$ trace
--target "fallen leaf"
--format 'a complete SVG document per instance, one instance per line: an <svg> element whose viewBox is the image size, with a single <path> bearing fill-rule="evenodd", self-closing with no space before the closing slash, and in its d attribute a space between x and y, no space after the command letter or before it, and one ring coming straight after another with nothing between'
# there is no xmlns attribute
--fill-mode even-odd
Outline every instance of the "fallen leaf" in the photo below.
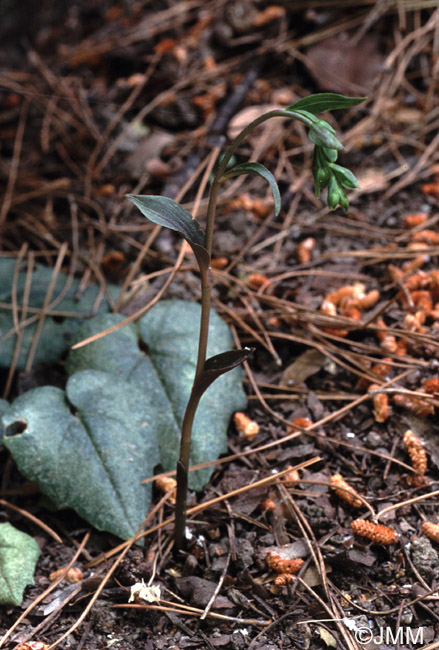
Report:
<svg viewBox="0 0 439 650"><path fill-rule="evenodd" d="M318 626L319 633L321 638L325 643L327 647L331 647L336 648L337 646L337 640L327 629L320 626Z"/></svg>
<svg viewBox="0 0 439 650"><path fill-rule="evenodd" d="M282 386L290 386L294 384L299 384L303 382L309 377L320 371L326 360L326 355L322 354L319 350L313 349L309 349L296 358L294 362L285 369L279 383Z"/></svg>
<svg viewBox="0 0 439 650"><path fill-rule="evenodd" d="M378 49L378 38L369 35L352 45L350 40L342 33L339 37L329 37L308 48L305 63L322 90L350 95L370 91L373 87L382 65L383 59Z"/></svg>

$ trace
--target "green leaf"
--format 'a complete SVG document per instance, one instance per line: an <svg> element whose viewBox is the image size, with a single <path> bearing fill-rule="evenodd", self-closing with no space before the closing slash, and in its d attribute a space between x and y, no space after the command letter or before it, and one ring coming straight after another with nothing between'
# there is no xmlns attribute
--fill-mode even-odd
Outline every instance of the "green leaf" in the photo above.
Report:
<svg viewBox="0 0 439 650"><path fill-rule="evenodd" d="M308 121L309 119L311 123L315 123L318 119L314 114L308 111L301 109L294 109L294 113L304 116ZM287 110L287 111L291 109L291 106L283 110Z"/></svg>
<svg viewBox="0 0 439 650"><path fill-rule="evenodd" d="M224 180L242 174L255 174L260 176L266 180L269 184L272 192L275 206L275 211L276 217L279 213L281 208L281 198L278 186L272 173L262 164L255 162L250 162L237 165L223 175Z"/></svg>
<svg viewBox="0 0 439 650"><path fill-rule="evenodd" d="M203 370L196 382L194 389L198 395L203 394L212 383L220 376L245 362L250 357L255 348L244 348L244 349L225 352L214 356L206 360Z"/></svg>
<svg viewBox="0 0 439 650"><path fill-rule="evenodd" d="M340 150L344 149L343 145L341 144L332 132L332 128L330 129L327 127L329 126L326 122L320 121L313 124L309 129L308 135L310 139L314 144L331 149Z"/></svg>
<svg viewBox="0 0 439 650"><path fill-rule="evenodd" d="M331 93L318 93L301 99L289 106L288 106L286 110L305 110L313 114L317 114L326 111L344 108L348 108L356 105L366 100L368 97L347 97L339 94Z"/></svg>
<svg viewBox="0 0 439 650"><path fill-rule="evenodd" d="M148 220L158 225L163 226L180 233L188 242L192 248L199 264L201 269L207 269L210 263L209 255L204 244L205 236L204 232L196 220L192 218L191 214L180 205L168 197L144 195L126 195Z"/></svg>
<svg viewBox="0 0 439 650"><path fill-rule="evenodd" d="M0 399L0 445L2 444L3 430L3 428L1 424L1 418L5 412L9 407L9 402L3 399Z"/></svg>
<svg viewBox="0 0 439 650"><path fill-rule="evenodd" d="M54 305L51 311L77 314L79 318L71 317L46 317L41 332L34 358L34 365L41 363L55 363L65 354L70 340L79 327L83 319L82 316L88 317L100 313L108 312L110 308L108 301L100 296L101 291L98 285L92 284L84 291L80 291L80 279L70 277L60 272L55 283L50 303ZM12 314L12 290L14 271L16 260L12 258L0 258L0 302L10 305L10 310L5 306L0 309L0 367L10 367L17 339ZM53 269L37 264L32 274L28 305L35 310L42 309L53 275ZM37 328L37 321L25 327L23 331L17 368L23 371ZM17 276L16 291L16 301L19 307L22 306L27 278L26 270L20 270ZM110 294L114 299L119 294L119 287L108 285ZM35 315L35 311L28 311L27 317ZM19 308L19 319L22 314Z"/></svg>
<svg viewBox="0 0 439 650"><path fill-rule="evenodd" d="M26 586L34 583L33 578L35 567L40 554L40 548L36 541L28 535L18 530L7 522L0 524L0 605L12 605L17 606L21 605L23 598L23 593Z"/></svg>
<svg viewBox="0 0 439 650"><path fill-rule="evenodd" d="M349 189L355 189L359 187L358 181L353 173L348 169L339 165L330 162L330 167L334 172L340 185Z"/></svg>
<svg viewBox="0 0 439 650"><path fill-rule="evenodd" d="M70 375L83 369L90 368L108 372L140 387L153 411L151 418L158 441L162 467L166 471L175 469L179 453L181 428L195 373L198 344L198 330L193 326L199 322L201 309L198 304L176 300L160 302L135 324L129 325L87 346L71 351L67 363L67 370ZM242 387L242 371L238 368L218 379L214 387L203 395L194 421L192 437L191 464L197 464L214 459L227 450L227 428L232 412L245 408L246 400ZM212 311L209 328L208 356L212 356L233 347L233 339L227 324ZM111 314L85 322L78 335L78 340L88 337L121 321L122 316ZM207 469L189 473L189 484L192 489L200 490L209 480L213 470ZM146 347L147 353L141 352Z"/></svg>
<svg viewBox="0 0 439 650"><path fill-rule="evenodd" d="M97 528L127 539L133 535L143 520L150 501L151 485L140 485L141 480L152 473L159 460L156 437L151 427L150 410L144 407L144 394L138 387L108 373L91 370L85 370L72 376L67 383L66 392L51 386L33 389L16 399L2 419L6 430L3 441L13 456L21 473L36 484L59 508L70 507ZM25 426L24 432L14 434L14 425L18 422Z"/></svg>
<svg viewBox="0 0 439 650"><path fill-rule="evenodd" d="M34 389L18 397L2 417L3 426L8 427L3 442L10 451L23 475L33 481L60 507L72 507L96 528L109 531L125 539L129 538L141 524L150 502L150 485L140 485L140 481L151 475L159 461L165 470L175 469L179 450L181 426L195 373L198 333L194 327L200 317L200 305L183 301L164 301L159 303L136 324L132 323L89 345L70 352L66 367L70 376L65 391L49 386ZM213 387L204 393L194 421L191 455L191 464L214 460L227 449L227 429L232 412L245 408L246 398L242 388L242 371L237 367L218 379ZM215 356L233 346L233 339L228 325L212 311L208 354L215 357L207 363L207 372L218 376L221 364ZM106 314L85 322L77 334L78 341L124 320L119 314ZM190 489L202 489L212 474L211 467L190 473ZM247 355L246 351L228 353L228 368ZM225 372L227 363L224 357L222 366Z"/></svg>
<svg viewBox="0 0 439 650"><path fill-rule="evenodd" d="M328 193L328 206L332 209L336 209L339 204L340 194L340 189L336 179L334 175L332 175L329 180Z"/></svg>

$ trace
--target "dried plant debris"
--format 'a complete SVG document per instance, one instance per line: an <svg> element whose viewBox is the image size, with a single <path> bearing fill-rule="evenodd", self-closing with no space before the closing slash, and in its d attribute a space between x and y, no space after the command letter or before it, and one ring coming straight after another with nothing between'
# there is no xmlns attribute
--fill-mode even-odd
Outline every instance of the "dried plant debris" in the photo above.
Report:
<svg viewBox="0 0 439 650"><path fill-rule="evenodd" d="M367 104L322 116L343 136L344 158L359 180L360 188L349 190L350 212L327 214L312 190L307 132L281 117L258 127L231 162L234 167L249 159L262 163L279 181L281 211L274 213L272 197L257 175L224 180L216 217L219 236L212 252L214 309L230 326L236 343L257 348L244 381L249 403L232 388L217 400L215 413L198 428L204 451L194 462L207 461L203 492L189 493L188 506L199 508L189 516L184 553L172 555L175 475L154 480L154 472L174 471L183 399L171 409L158 399L154 383L143 391L157 406L164 427L159 443L173 458L164 469L153 454L140 463L130 441L131 413L147 400L112 378L99 401L105 421L100 449L105 460L109 431L132 459L119 494L129 491L131 505L146 490L151 504L138 506L127 536L148 516L144 538L128 550L117 547L121 540L95 530L84 540L87 523L72 510L47 513L37 486L23 477L4 447L0 460L2 516L26 539L33 556L19 569L17 587L5 592L0 629L4 647L38 650L76 638L80 647L92 649L123 644L125 650L216 646L229 650L352 645L356 630L363 627L379 639L380 629L422 628L424 646L435 642L439 606L428 589L437 589L439 529L436 516L439 446L435 438L439 390L439 245L436 45L438 9L432 0L380 3L226 1L222 3L190 2L70 3L67 21L60 2L49 10L32 1L28 16L8 0L1 19L0 137L2 142L0 232L2 240L0 318L2 394L11 402L45 386L57 394L72 425L84 417L68 399L66 361L75 331L87 317L117 311L117 321L165 295L199 303L195 257L186 249L170 290L165 286L179 258L180 243L172 233L159 232L128 208L123 195L133 192L182 200L187 213L204 223L207 191L228 139L266 110L288 106L318 90L368 96ZM62 502L78 492L78 477L101 496L104 477L95 484L85 455L74 445L69 453L78 456L78 471ZM34 419L15 420L5 436L15 445L27 436ZM70 631L113 566L121 561L78 630ZM150 358L154 342L134 336L136 365ZM128 346L118 343L105 358L114 369L129 358ZM278 478L277 473L318 456L314 466ZM63 458L58 445L57 452L44 472L49 481ZM215 432L226 411L237 419L225 422L221 439ZM138 423L143 442L152 420L144 417ZM169 341L181 335L181 311L174 316L176 331ZM42 422L39 444L53 428ZM61 544L41 524L62 534ZM116 331L101 341L121 341ZM113 412L123 397L129 408ZM209 157L218 144L220 158ZM30 460L30 471L42 465ZM198 473L189 472L192 487Z"/></svg>

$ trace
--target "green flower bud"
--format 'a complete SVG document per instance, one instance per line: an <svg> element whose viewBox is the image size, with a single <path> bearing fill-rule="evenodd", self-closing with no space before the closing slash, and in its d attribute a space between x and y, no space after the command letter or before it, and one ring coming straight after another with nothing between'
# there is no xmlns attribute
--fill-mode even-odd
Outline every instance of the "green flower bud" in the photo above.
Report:
<svg viewBox="0 0 439 650"><path fill-rule="evenodd" d="M348 213L349 207L349 201L347 196L344 191L344 190L341 189L339 195L339 205L342 207L346 214Z"/></svg>
<svg viewBox="0 0 439 650"><path fill-rule="evenodd" d="M330 163L330 166L334 172L340 185L349 189L354 189L359 187L357 180L354 174L350 170L346 168L336 164Z"/></svg>
<svg viewBox="0 0 439 650"><path fill-rule="evenodd" d="M323 120L318 120L317 123L318 124L322 126L328 130L334 135L336 134L336 132L334 128L327 122Z"/></svg>
<svg viewBox="0 0 439 650"><path fill-rule="evenodd" d="M314 179L315 187L315 195L319 199L321 190L325 188L328 184L331 172L327 165L327 161L322 153L321 147L315 145L313 156L312 167L312 171Z"/></svg>
<svg viewBox="0 0 439 650"><path fill-rule="evenodd" d="M339 203L339 189L338 184L333 174L329 180L328 195L328 200L327 198L328 206L332 209L336 209Z"/></svg>
<svg viewBox="0 0 439 650"><path fill-rule="evenodd" d="M316 184L318 184L320 189L323 189L328 185L329 181L331 175L329 169L326 167L320 167L317 171L316 179Z"/></svg>
<svg viewBox="0 0 439 650"><path fill-rule="evenodd" d="M313 143L322 147L326 147L331 149L340 150L344 148L333 133L333 128L321 119L320 121L311 125L308 134L310 139Z"/></svg>
<svg viewBox="0 0 439 650"><path fill-rule="evenodd" d="M327 160L332 163L334 163L337 159L338 155L338 151L334 149L332 149L325 147L321 148L322 152L322 156Z"/></svg>

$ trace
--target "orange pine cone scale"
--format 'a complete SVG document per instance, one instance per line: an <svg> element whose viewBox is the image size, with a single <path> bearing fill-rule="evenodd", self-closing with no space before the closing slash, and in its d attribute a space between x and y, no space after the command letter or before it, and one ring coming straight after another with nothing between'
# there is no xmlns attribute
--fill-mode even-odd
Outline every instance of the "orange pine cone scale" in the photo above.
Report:
<svg viewBox="0 0 439 650"><path fill-rule="evenodd" d="M290 560L282 558L277 554L271 550L267 552L265 559L267 566L271 569L280 574L291 574L296 573L300 570L304 563L304 560L300 558L292 559Z"/></svg>
<svg viewBox="0 0 439 650"><path fill-rule="evenodd" d="M423 416L430 415L434 413L434 406L423 400L409 395L397 394L393 396L393 401L396 405L404 408L409 411L414 413L419 416Z"/></svg>
<svg viewBox="0 0 439 650"><path fill-rule="evenodd" d="M352 506L358 508L362 506L362 502L354 488L348 485L341 475L342 474L335 474L330 477L330 484L332 489L334 489L337 496Z"/></svg>
<svg viewBox="0 0 439 650"><path fill-rule="evenodd" d="M258 423L252 420L245 414L241 412L235 412L234 417L234 423L237 430L241 434L246 438L250 439L256 436L259 432L259 427Z"/></svg>
<svg viewBox="0 0 439 650"><path fill-rule="evenodd" d="M423 385L425 393L432 394L432 395L439 396L439 378L431 378L427 380L426 380Z"/></svg>
<svg viewBox="0 0 439 650"><path fill-rule="evenodd" d="M439 525L432 522L427 521L422 524L422 533L427 537L433 541L439 544Z"/></svg>
<svg viewBox="0 0 439 650"><path fill-rule="evenodd" d="M403 444L410 457L413 467L417 473L419 475L423 476L427 469L427 455L422 442L411 430L407 430L404 434L403 439Z"/></svg>
<svg viewBox="0 0 439 650"><path fill-rule="evenodd" d="M274 582L275 586L284 586L291 583L296 579L294 575L287 573L282 573L275 577Z"/></svg>
<svg viewBox="0 0 439 650"><path fill-rule="evenodd" d="M368 539L375 543L379 544L388 545L396 543L399 539L398 533L394 530L381 524L375 524L372 522L361 519L355 519L351 524L351 528L355 534Z"/></svg>

